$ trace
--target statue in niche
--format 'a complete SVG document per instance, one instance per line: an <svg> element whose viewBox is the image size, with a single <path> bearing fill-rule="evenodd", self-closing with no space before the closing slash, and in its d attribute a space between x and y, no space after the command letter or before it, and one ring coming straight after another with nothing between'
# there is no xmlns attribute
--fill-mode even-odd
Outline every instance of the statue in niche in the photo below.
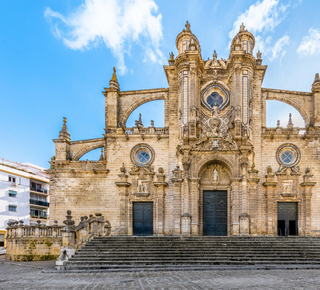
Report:
<svg viewBox="0 0 320 290"><path fill-rule="evenodd" d="M212 178L213 182L218 182L218 177L219 179L217 168L215 168L212 173Z"/></svg>

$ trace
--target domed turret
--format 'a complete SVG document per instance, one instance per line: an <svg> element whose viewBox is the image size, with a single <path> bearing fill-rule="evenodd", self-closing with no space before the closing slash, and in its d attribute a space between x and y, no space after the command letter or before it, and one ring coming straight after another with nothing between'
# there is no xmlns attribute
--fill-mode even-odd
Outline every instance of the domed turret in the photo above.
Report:
<svg viewBox="0 0 320 290"><path fill-rule="evenodd" d="M185 27L181 33L177 36L176 41L176 46L178 50L178 53L179 55L183 53L187 50L196 50L200 51L201 50L200 47L199 42L196 36L192 33L190 29L190 25L187 20Z"/></svg>
<svg viewBox="0 0 320 290"><path fill-rule="evenodd" d="M252 54L255 44L255 39L252 33L245 29L243 22L238 33L233 39L231 45L231 52L236 51L245 50L247 54L248 53Z"/></svg>

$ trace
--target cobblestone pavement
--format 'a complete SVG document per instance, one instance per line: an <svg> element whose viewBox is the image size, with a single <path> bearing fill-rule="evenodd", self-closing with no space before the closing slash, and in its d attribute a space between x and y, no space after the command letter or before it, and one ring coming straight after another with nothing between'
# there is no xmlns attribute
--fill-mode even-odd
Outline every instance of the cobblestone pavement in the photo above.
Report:
<svg viewBox="0 0 320 290"><path fill-rule="evenodd" d="M221 270L154 272L149 271L135 272L126 272L82 273L57 273L28 265L22 265L7 263L0 263L0 289L92 289L201 289L309 289L320 289L320 270Z"/></svg>

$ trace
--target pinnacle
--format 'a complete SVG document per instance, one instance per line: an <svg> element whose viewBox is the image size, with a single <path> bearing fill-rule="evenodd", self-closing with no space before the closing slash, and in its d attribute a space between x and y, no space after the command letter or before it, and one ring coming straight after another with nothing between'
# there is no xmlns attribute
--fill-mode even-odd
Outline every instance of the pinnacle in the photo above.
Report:
<svg viewBox="0 0 320 290"><path fill-rule="evenodd" d="M70 135L68 131L67 124L67 118L65 117L63 117L63 125L61 131L59 133L59 139L69 141L71 140Z"/></svg>

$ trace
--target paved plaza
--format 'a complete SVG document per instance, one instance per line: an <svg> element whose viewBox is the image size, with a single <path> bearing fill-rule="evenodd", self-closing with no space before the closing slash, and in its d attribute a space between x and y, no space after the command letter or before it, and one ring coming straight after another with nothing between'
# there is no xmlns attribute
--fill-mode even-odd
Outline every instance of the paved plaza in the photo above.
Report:
<svg viewBox="0 0 320 290"><path fill-rule="evenodd" d="M276 269L264 270L250 270L243 268L231 270L219 270L217 266L214 270L207 270L197 271L193 270L185 271L156 271L122 272L84 273L58 273L53 270L54 262L40 262L14 263L6 262L0 259L0 289L95 289L206 289L295 289L320 289L320 270L313 269L293 270Z"/></svg>

